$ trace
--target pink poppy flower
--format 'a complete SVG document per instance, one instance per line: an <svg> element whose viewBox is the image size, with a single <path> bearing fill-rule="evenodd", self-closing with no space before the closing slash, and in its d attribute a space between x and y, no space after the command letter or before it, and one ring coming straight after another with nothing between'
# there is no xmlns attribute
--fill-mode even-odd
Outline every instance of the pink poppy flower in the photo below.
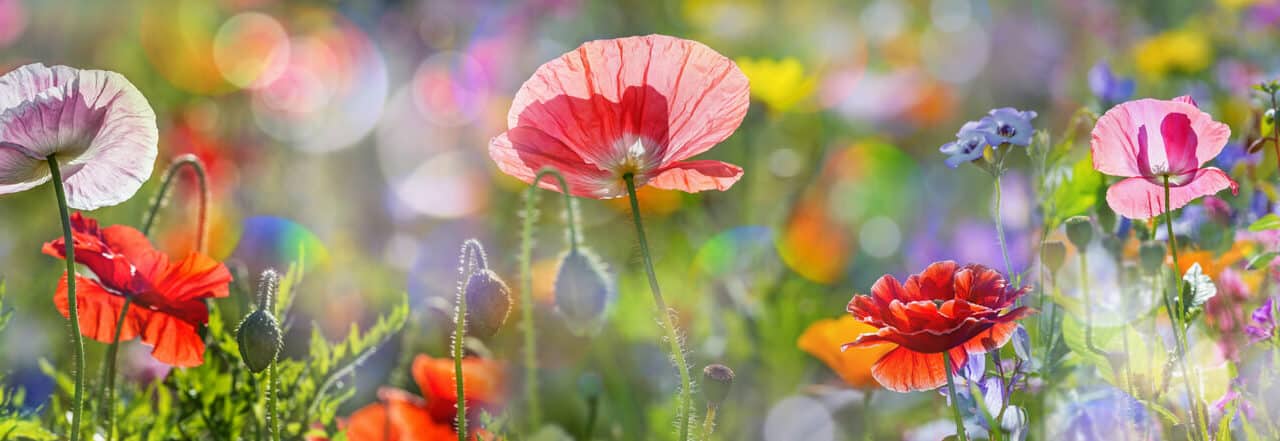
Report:
<svg viewBox="0 0 1280 441"><path fill-rule="evenodd" d="M51 175L46 158L53 156L57 159L66 190L68 206L81 210L91 210L120 203L130 198L151 175L157 153L158 132L154 113L144 96L119 73L97 70L82 70L64 66L47 67L42 64L30 64L16 69L0 77L0 195L20 192L48 182Z"/></svg>
<svg viewBox="0 0 1280 441"><path fill-rule="evenodd" d="M1134 219L1146 219L1186 205L1196 199L1229 188L1235 195L1239 186L1218 168L1201 166L1219 154L1230 137L1230 128L1201 111L1190 97L1184 96L1169 100L1141 99L1123 103L1106 112L1098 121L1092 132L1091 148L1094 168L1103 173L1126 178L1108 188L1106 198L1109 205L1117 214ZM1165 181L1170 187L1169 207L1165 207Z"/></svg>
<svg viewBox="0 0 1280 441"><path fill-rule="evenodd" d="M637 187L647 184L660 188L693 192L729 189L744 173L740 167L715 160L685 160L704 152L730 136L742 122L749 105L748 79L732 61L699 42L659 35L587 42L573 51L542 65L515 95L508 117L509 130L490 141L489 154L503 172L529 183L541 168L551 166L562 172L575 196L603 199L625 195L624 175L632 174ZM542 183L544 188L559 191L549 180Z"/></svg>

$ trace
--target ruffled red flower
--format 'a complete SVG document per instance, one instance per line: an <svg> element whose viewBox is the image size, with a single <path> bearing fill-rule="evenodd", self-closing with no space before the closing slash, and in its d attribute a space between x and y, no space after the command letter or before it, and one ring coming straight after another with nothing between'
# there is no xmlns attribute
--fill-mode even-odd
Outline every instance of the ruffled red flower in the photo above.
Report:
<svg viewBox="0 0 1280 441"><path fill-rule="evenodd" d="M590 41L541 66L516 94L508 115L508 131L490 140L489 154L502 172L529 183L542 167L554 167L564 175L574 196L604 199L625 195L624 175L633 175L636 187L648 184L659 188L693 192L729 189L744 173L738 166L712 160L686 160L706 151L730 136L742 122L749 105L748 79L732 61L699 42L661 35ZM542 187L559 192L559 188L546 181Z"/></svg>
<svg viewBox="0 0 1280 441"><path fill-rule="evenodd" d="M457 440L455 425L457 398L453 360L448 358L434 358L420 354L414 361L412 369L413 376L423 395L419 397L409 392L393 388L383 388L378 391L379 402L371 404L355 412L343 423L349 441L426 441ZM490 409L500 403L503 392L503 366L495 361L474 357L463 359L464 394L468 410ZM469 436L474 440L478 433L485 440L495 439L482 429L474 429Z"/></svg>
<svg viewBox="0 0 1280 441"><path fill-rule="evenodd" d="M77 305L82 335L107 344L113 340L117 321L127 297L133 300L120 333L120 341L126 341L141 336L142 342L152 346L152 356L164 363L179 367L195 366L203 363L204 343L196 330L208 322L207 298L227 297L232 276L224 265L202 254L193 252L175 262L162 252L155 249L142 233L130 227L118 225L100 229L96 220L74 213L71 217L76 262L87 267L95 277L77 276ZM65 272L55 292L54 303L64 317L70 317ZM44 244L43 253L65 259L65 240L59 238Z"/></svg>
<svg viewBox="0 0 1280 441"><path fill-rule="evenodd" d="M1028 291L1029 287L1017 289L1007 286L1006 280L996 271L980 265L959 266L951 261L933 263L920 274L910 276L904 285L890 275L883 276L871 287L872 294L854 296L847 309L856 319L876 327L878 332L859 335L856 341L846 344L845 348L892 344L898 346L880 358L872 367L872 375L883 386L893 391L904 392L935 389L947 382L942 353L947 351L951 357L953 372L963 366L970 354L980 354L999 348L1009 341L1017 327L1015 321L1034 312L1026 307L1011 308L1016 300Z"/></svg>

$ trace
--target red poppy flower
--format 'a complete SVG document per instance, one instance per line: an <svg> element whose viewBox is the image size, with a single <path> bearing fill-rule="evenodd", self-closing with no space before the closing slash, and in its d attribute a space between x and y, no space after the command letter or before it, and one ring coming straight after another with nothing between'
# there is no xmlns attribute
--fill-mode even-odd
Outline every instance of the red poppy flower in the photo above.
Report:
<svg viewBox="0 0 1280 441"><path fill-rule="evenodd" d="M872 294L854 296L847 309L857 319L878 329L875 333L863 334L844 347L866 347L888 343L898 345L879 359L872 367L872 375L883 387L900 392L935 389L947 382L941 353L948 352L951 357L953 372L963 366L970 354L979 354L1000 348L1011 338L1017 326L1015 320L1035 312L1027 307L1010 308L1030 287L1015 289L1008 286L1004 278L996 271L980 265L959 266L951 260L932 264L919 274L910 276L904 285L890 275L882 276L872 287Z"/></svg>
<svg viewBox="0 0 1280 441"><path fill-rule="evenodd" d="M508 115L508 131L491 140L489 154L503 172L529 183L541 168L551 166L563 173L573 195L601 199L622 196L626 191L623 176L631 174L637 187L647 184L660 188L692 192L727 189L742 176L742 168L714 160L685 161L691 157L703 153L731 135L745 118L749 103L748 79L732 61L699 42L659 35L591 41L541 66L516 94ZM544 188L560 191L548 181L541 184Z"/></svg>
<svg viewBox="0 0 1280 441"><path fill-rule="evenodd" d="M195 366L203 363L204 344L196 329L208 322L208 309L203 299L226 297L232 276L224 265L204 255L193 252L177 262L171 262L169 256L155 249L142 233L130 227L118 225L100 229L96 220L74 213L71 217L76 261L91 270L95 278L77 276L77 298L81 331L85 336L107 344L113 340L117 321L126 297L133 299L119 337L122 342L140 336L142 342L153 347L152 354L159 361L177 367ZM69 316L66 277L64 273L55 294L54 303L65 318ZM43 253L65 259L65 239L59 238L44 244Z"/></svg>
<svg viewBox="0 0 1280 441"><path fill-rule="evenodd" d="M456 439L455 423L457 399L453 360L448 358L434 358L420 354L414 361L412 369L413 376L423 395L419 397L405 391L393 388L383 388L378 391L379 401L354 412L344 424L348 441L435 441ZM498 404L502 395L503 366L495 361L471 357L463 360L463 369L465 401L469 411L490 408ZM478 433L485 440L494 439L486 432L479 428L470 434L473 440Z"/></svg>

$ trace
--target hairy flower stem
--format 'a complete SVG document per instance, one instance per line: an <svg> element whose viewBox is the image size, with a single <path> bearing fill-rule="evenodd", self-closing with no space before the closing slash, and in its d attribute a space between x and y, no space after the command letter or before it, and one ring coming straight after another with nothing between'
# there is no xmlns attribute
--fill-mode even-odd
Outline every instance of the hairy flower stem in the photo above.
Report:
<svg viewBox="0 0 1280 441"><path fill-rule="evenodd" d="M708 403L702 427L702 435L700 439L703 441L710 441L711 437L714 432L715 421L718 406L712 403Z"/></svg>
<svg viewBox="0 0 1280 441"><path fill-rule="evenodd" d="M280 441L281 439L279 419L277 411L277 403L276 394L279 388L277 382L278 379L276 362L274 360L268 367L267 374L268 376L266 389L267 401L266 405L268 414L268 422L267 427L272 441Z"/></svg>
<svg viewBox="0 0 1280 441"><path fill-rule="evenodd" d="M692 410L692 402L691 379L687 361L670 311L661 293L642 223L634 178L632 174L627 174L622 177L626 184L634 223L640 248L652 295L665 329L666 337L669 342L671 354L680 376L681 387L676 415L680 420L679 441L685 441L689 439L689 426Z"/></svg>
<svg viewBox="0 0 1280 441"><path fill-rule="evenodd" d="M69 440L74 441L80 441L80 423L83 406L84 384L84 346L80 328L76 292L76 280L77 276L75 264L74 243L70 221L70 216L64 186L56 157L50 155L47 160L51 175L51 183L54 188L61 220L65 245L65 258L67 291L72 345L74 350L74 392L72 402L72 418Z"/></svg>
<svg viewBox="0 0 1280 441"><path fill-rule="evenodd" d="M1001 176L999 172L994 175L995 198L994 211L994 221L996 228L997 238L1006 270L1006 277L1012 284L1017 285L1019 281L1015 279L1010 258L1007 249L1007 245L1003 228L1003 221L1001 213L1002 197L1002 193Z"/></svg>
<svg viewBox="0 0 1280 441"><path fill-rule="evenodd" d="M202 161L195 155L187 154L178 157L171 164L163 176L157 193L144 219L140 232L145 236L149 236L159 211L164 205L173 182L178 174L184 167L188 167L195 173L200 193L197 220L197 229L195 250L204 253L208 230L207 221L211 195L207 180L207 174ZM106 441L111 441L115 436L114 413L114 388L120 336L132 301L131 297L126 297L116 323L113 341L108 347L104 360L103 377L101 381L103 389L102 412L105 423Z"/></svg>
<svg viewBox="0 0 1280 441"><path fill-rule="evenodd" d="M454 368L456 391L456 428L459 441L466 441L468 437L467 420L467 409L464 380L463 363L466 333L467 301L466 288L471 275L478 271L487 269L487 260L482 247L476 239L469 239L463 243L460 259L460 279L457 292L455 314L455 332L453 337L452 354L454 361Z"/></svg>
<svg viewBox="0 0 1280 441"><path fill-rule="evenodd" d="M1166 306L1167 313L1171 322L1175 328L1173 332L1177 351L1176 355L1180 362L1183 373L1183 378L1192 420L1192 425L1205 441L1209 439L1208 430L1201 407L1191 380L1192 371L1186 359L1187 352L1186 333L1187 328L1183 321L1183 315ZM1176 298L1170 305L1179 308L1182 303L1180 291L1181 283L1177 283L1181 279L1180 266L1178 260L1176 239L1173 228L1173 211L1170 206L1171 192L1168 176L1165 176L1163 184L1165 192L1164 206L1165 210L1166 231L1168 238L1168 246L1172 261L1175 282L1172 291Z"/></svg>
<svg viewBox="0 0 1280 441"><path fill-rule="evenodd" d="M954 421L956 428L956 436L959 441L967 441L964 425L960 410L953 378L953 372L951 358L948 351L942 352L944 364L944 369L946 373L948 392Z"/></svg>
<svg viewBox="0 0 1280 441"><path fill-rule="evenodd" d="M521 280L520 295L522 320L521 325L524 341L523 354L525 366L524 392L528 411L528 423L535 431L541 424L541 411L538 387L538 367L536 346L537 342L534 323L534 307L532 293L532 256L534 223L536 218L536 191L543 178L548 175L555 177L564 197L569 246L571 251L576 249L578 241L571 195L566 180L560 172L553 168L548 167L539 171L524 194L524 217L521 233L520 276Z"/></svg>

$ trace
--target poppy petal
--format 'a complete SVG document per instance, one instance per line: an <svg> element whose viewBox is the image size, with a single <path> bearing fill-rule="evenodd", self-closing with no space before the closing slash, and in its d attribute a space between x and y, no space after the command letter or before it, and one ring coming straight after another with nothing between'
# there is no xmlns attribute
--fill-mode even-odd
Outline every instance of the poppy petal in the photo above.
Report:
<svg viewBox="0 0 1280 441"><path fill-rule="evenodd" d="M989 330L983 332L964 343L963 348L970 354L979 354L988 352L1004 346L1012 337L1018 326L1016 322L1009 321L992 326Z"/></svg>
<svg viewBox="0 0 1280 441"><path fill-rule="evenodd" d="M404 391L396 389L384 389L379 391L379 396L386 402L387 414L387 420L390 425L390 430L397 432L401 441L432 441L452 439L456 439L456 433L452 425L452 419L435 420L424 404L423 400Z"/></svg>
<svg viewBox="0 0 1280 441"><path fill-rule="evenodd" d="M452 359L442 358L435 358L425 355L420 355L413 361L412 372L413 378L420 388L426 401L429 411L438 418L448 418L456 413L457 394L455 380L455 367ZM463 360L464 393L468 406L482 407L495 401L501 392L501 365L493 361L469 356Z"/></svg>
<svg viewBox="0 0 1280 441"><path fill-rule="evenodd" d="M728 189L741 178L743 171L740 167L719 161L709 160L676 162L659 171L657 176L648 181L648 184L658 188L683 191L693 193L708 190L716 190L723 191Z"/></svg>
<svg viewBox="0 0 1280 441"><path fill-rule="evenodd" d="M958 265L953 261L942 261L930 264L920 274L910 276L904 285L906 296L903 300L907 301L928 300L948 300L955 297L955 292L953 286L953 281Z"/></svg>
<svg viewBox="0 0 1280 441"><path fill-rule="evenodd" d="M1106 199L1110 207L1120 215L1133 219L1147 219L1165 212L1164 201L1164 187L1143 178L1135 177L1119 181L1108 188ZM1224 189L1230 188L1234 195L1238 190L1238 185L1219 169L1211 167L1200 169L1185 185L1170 187L1170 204L1172 209L1178 209L1201 197L1214 194Z"/></svg>
<svg viewBox="0 0 1280 441"><path fill-rule="evenodd" d="M147 344L153 346L152 355L156 360L175 367L190 367L202 364L205 347L203 341L197 332L196 326L171 315L160 312L154 312L147 320L142 331L142 341Z"/></svg>
<svg viewBox="0 0 1280 441"><path fill-rule="evenodd" d="M1187 115L1180 113L1170 113L1161 121L1160 132L1163 142L1170 173L1180 174L1195 170L1199 165L1196 156L1196 152L1199 141L1197 135L1192 128L1190 119Z"/></svg>
<svg viewBox="0 0 1280 441"><path fill-rule="evenodd" d="M838 319L828 319L815 322L804 331L797 341L797 347L821 360L848 384L854 387L865 387L874 384L870 369L871 365L886 353L897 347L893 345L884 345L874 348L843 348L841 344L850 336L876 332L876 328L846 315Z"/></svg>
<svg viewBox="0 0 1280 441"><path fill-rule="evenodd" d="M48 181L50 177L48 168L41 165L46 164L46 160L38 156L19 145L0 143L0 194L11 194L31 189Z"/></svg>
<svg viewBox="0 0 1280 441"><path fill-rule="evenodd" d="M229 285L232 280L232 275L225 265L205 255L195 252L191 252L186 257L170 266L162 275L153 276L159 278L152 281L157 291L163 294L166 302L175 303L208 298L219 298L229 296Z"/></svg>
<svg viewBox="0 0 1280 441"><path fill-rule="evenodd" d="M83 276L77 276L76 290L80 327L82 335L103 343L110 343L114 340L116 327L121 310L124 306L124 298L106 291L97 281ZM149 310L134 306L130 308L120 332L120 341L127 341L136 337L143 324L153 314ZM55 306L64 317L69 318L69 308L66 273L64 273L58 284L54 297Z"/></svg>
<svg viewBox="0 0 1280 441"><path fill-rule="evenodd" d="M946 384L947 378L942 353L922 353L899 347L884 356L872 366L872 376L885 388L901 393L916 391L932 390ZM957 348L950 351L953 372L960 369L969 357L963 348Z"/></svg>
<svg viewBox="0 0 1280 441"><path fill-rule="evenodd" d="M608 181L615 180L610 173L583 160L579 155L556 138L539 129L531 127L515 127L491 140L489 146L489 154L501 171L529 184L543 167L552 167L559 171L565 178L572 195L583 197L597 198L611 192L610 186L604 184ZM538 187L558 192L560 188L553 179L545 178Z"/></svg>
<svg viewBox="0 0 1280 441"><path fill-rule="evenodd" d="M389 416L386 405L379 403L372 403L351 414L342 425L345 429L346 438L350 441L400 441L398 430L389 430Z"/></svg>

